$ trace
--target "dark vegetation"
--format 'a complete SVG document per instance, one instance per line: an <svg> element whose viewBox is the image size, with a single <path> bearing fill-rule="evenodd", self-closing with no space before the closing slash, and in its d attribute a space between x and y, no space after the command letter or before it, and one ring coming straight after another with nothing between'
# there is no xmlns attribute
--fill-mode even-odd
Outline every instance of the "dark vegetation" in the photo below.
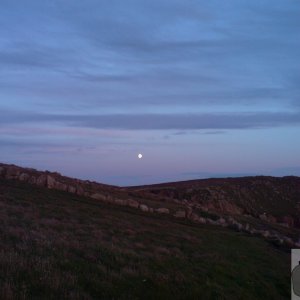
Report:
<svg viewBox="0 0 300 300"><path fill-rule="evenodd" d="M170 217L143 213L138 210L101 203L94 200L60 191L51 190L11 180L0 180L0 299L246 299L290 299L290 254L274 247L260 238L249 236L220 227L207 225L198 225Z"/></svg>

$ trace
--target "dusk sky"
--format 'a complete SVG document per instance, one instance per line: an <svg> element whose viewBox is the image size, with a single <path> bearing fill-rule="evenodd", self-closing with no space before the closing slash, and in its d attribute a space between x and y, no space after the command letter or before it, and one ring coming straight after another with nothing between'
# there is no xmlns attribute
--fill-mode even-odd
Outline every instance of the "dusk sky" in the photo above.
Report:
<svg viewBox="0 0 300 300"><path fill-rule="evenodd" d="M300 0L287 0L171 1L154 0L118 1L65 0L33 1L1 0L0 25L0 161L43 170L57 171L65 175L117 185L133 185L210 177L253 175L300 175ZM142 159L137 158L138 153L144 154Z"/></svg>

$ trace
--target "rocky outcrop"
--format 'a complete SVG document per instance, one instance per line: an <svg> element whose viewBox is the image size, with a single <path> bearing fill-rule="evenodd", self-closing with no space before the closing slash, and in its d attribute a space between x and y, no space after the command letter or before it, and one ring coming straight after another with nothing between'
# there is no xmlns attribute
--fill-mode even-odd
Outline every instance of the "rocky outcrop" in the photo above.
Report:
<svg viewBox="0 0 300 300"><path fill-rule="evenodd" d="M97 193L93 194L90 196L90 197L94 199L102 201L106 201L107 200L107 196L103 194Z"/></svg>
<svg viewBox="0 0 300 300"><path fill-rule="evenodd" d="M242 215L250 215L263 221L270 223L280 223L291 228L295 227L300 229L300 178L291 176L281 178L261 176L255 177L231 178L212 179L196 180L161 184L129 188L137 192L147 193L159 198L166 199L175 203L180 203L198 208L204 211L215 212L219 214ZM187 218L190 213L187 208Z"/></svg>
<svg viewBox="0 0 300 300"><path fill-rule="evenodd" d="M178 210L178 212L177 210L173 216L177 218L185 218L186 216L186 212L183 210Z"/></svg>
<svg viewBox="0 0 300 300"><path fill-rule="evenodd" d="M140 204L139 206L140 210L144 212L148 212L149 210L148 206L144 204Z"/></svg>
<svg viewBox="0 0 300 300"><path fill-rule="evenodd" d="M274 216L264 213L262 214L260 214L259 217L261 220L271 223L276 223L277 220L276 219Z"/></svg>
<svg viewBox="0 0 300 300"><path fill-rule="evenodd" d="M84 195L84 191L85 192L82 186L78 185L76 187L76 194L80 196Z"/></svg>
<svg viewBox="0 0 300 300"><path fill-rule="evenodd" d="M43 175L39 176L36 180L36 183L38 186L47 187L47 175Z"/></svg>
<svg viewBox="0 0 300 300"><path fill-rule="evenodd" d="M128 199L127 202L129 207L134 208L138 208L139 206L139 202L131 199Z"/></svg>
<svg viewBox="0 0 300 300"><path fill-rule="evenodd" d="M13 167L8 167L6 170L5 178L8 179L18 179L19 176L21 172L17 167L11 166Z"/></svg>
<svg viewBox="0 0 300 300"><path fill-rule="evenodd" d="M55 184L55 188L61 191L68 191L68 187L67 184L66 184L59 182L56 181Z"/></svg>
<svg viewBox="0 0 300 300"><path fill-rule="evenodd" d="M19 177L19 180L22 181L27 182L29 180L30 176L29 175L25 173L21 173Z"/></svg>
<svg viewBox="0 0 300 300"><path fill-rule="evenodd" d="M114 202L115 204L123 206L127 206L128 204L127 200L125 199L126 200L122 199L115 199Z"/></svg>
<svg viewBox="0 0 300 300"><path fill-rule="evenodd" d="M76 188L73 186L69 185L68 188L68 192L72 193L76 193Z"/></svg>
<svg viewBox="0 0 300 300"><path fill-rule="evenodd" d="M160 214L169 214L170 213L169 209L165 208L157 208L159 209L155 209L155 213L156 212Z"/></svg>
<svg viewBox="0 0 300 300"><path fill-rule="evenodd" d="M51 189L55 188L56 181L55 178L51 177L53 176L47 175L47 178L46 183L48 188ZM69 190L68 190L70 192L74 192Z"/></svg>

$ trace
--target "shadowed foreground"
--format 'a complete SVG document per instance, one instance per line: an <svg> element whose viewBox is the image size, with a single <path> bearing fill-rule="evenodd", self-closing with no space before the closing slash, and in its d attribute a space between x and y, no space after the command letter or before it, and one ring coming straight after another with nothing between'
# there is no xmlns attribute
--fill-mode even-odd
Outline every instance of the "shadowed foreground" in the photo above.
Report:
<svg viewBox="0 0 300 300"><path fill-rule="evenodd" d="M14 181L0 180L0 299L57 299L61 298L78 299L290 299L290 254L278 249L261 239L219 227L207 225L197 225L165 216L145 214L139 211L100 203L94 200L59 191L49 190Z"/></svg>

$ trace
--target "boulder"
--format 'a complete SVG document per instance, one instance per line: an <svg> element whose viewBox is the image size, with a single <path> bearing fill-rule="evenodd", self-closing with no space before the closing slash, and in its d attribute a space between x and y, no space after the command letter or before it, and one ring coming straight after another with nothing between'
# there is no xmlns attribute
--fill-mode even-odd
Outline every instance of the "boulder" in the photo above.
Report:
<svg viewBox="0 0 300 300"><path fill-rule="evenodd" d="M205 218L201 217L196 214L195 215L194 213L190 215L189 220L190 220L196 223L205 224L207 223L207 220ZM216 223L213 220L214 224Z"/></svg>
<svg viewBox="0 0 300 300"><path fill-rule="evenodd" d="M189 220L196 221L199 217L197 214L193 213L189 215L188 218Z"/></svg>
<svg viewBox="0 0 300 300"><path fill-rule="evenodd" d="M68 187L66 184L56 181L55 184L55 189L57 189L63 191L67 191Z"/></svg>
<svg viewBox="0 0 300 300"><path fill-rule="evenodd" d="M121 199L116 199L115 198L114 203L118 205L125 206L127 205L127 200Z"/></svg>
<svg viewBox="0 0 300 300"><path fill-rule="evenodd" d="M21 175L20 173L19 180L22 181L27 182L29 180L30 176L30 175L26 173L22 173Z"/></svg>
<svg viewBox="0 0 300 300"><path fill-rule="evenodd" d="M134 208L138 208L139 206L139 202L136 201L132 199L130 199L126 202L128 202L128 206Z"/></svg>
<svg viewBox="0 0 300 300"><path fill-rule="evenodd" d="M297 241L294 245L294 247L299 248L300 248L300 243L298 242Z"/></svg>
<svg viewBox="0 0 300 300"><path fill-rule="evenodd" d="M5 178L8 179L18 179L18 178L20 174L20 170L18 168L14 167L8 167L6 171L6 173Z"/></svg>
<svg viewBox="0 0 300 300"><path fill-rule="evenodd" d="M77 195L81 195L80 196L84 194L84 188L83 190L82 186L78 185L76 187L76 191Z"/></svg>
<svg viewBox="0 0 300 300"><path fill-rule="evenodd" d="M159 208L154 211L160 214L169 214L170 213L169 209L165 208Z"/></svg>
<svg viewBox="0 0 300 300"><path fill-rule="evenodd" d="M289 247L293 247L294 245L294 243L292 239L288 237L284 236L283 239L283 243Z"/></svg>
<svg viewBox="0 0 300 300"><path fill-rule="evenodd" d="M206 219L202 217L198 217L197 221L195 222L202 224L206 224Z"/></svg>
<svg viewBox="0 0 300 300"><path fill-rule="evenodd" d="M76 193L76 188L73 186L69 185L68 188L68 192L72 193Z"/></svg>
<svg viewBox="0 0 300 300"><path fill-rule="evenodd" d="M50 190L51 189L55 187L55 182L56 184L55 178L51 177L53 176L47 175L47 186Z"/></svg>
<svg viewBox="0 0 300 300"><path fill-rule="evenodd" d="M264 214L260 214L259 216L259 220L260 219L264 221L267 221L267 217L265 213Z"/></svg>
<svg viewBox="0 0 300 300"><path fill-rule="evenodd" d="M140 204L139 209L140 207L140 210L144 212L148 212L149 210L148 206L144 204Z"/></svg>
<svg viewBox="0 0 300 300"><path fill-rule="evenodd" d="M173 216L177 218L185 218L186 216L186 212L183 210L179 210L178 212L177 210Z"/></svg>
<svg viewBox="0 0 300 300"><path fill-rule="evenodd" d="M226 220L224 218L220 218L216 221L219 222L217 223L221 225L226 224Z"/></svg>
<svg viewBox="0 0 300 300"><path fill-rule="evenodd" d="M207 218L206 221L207 224L214 225L218 225L217 221L215 221L209 218Z"/></svg>
<svg viewBox="0 0 300 300"><path fill-rule="evenodd" d="M245 226L244 231L251 234L251 229L249 224L247 223Z"/></svg>
<svg viewBox="0 0 300 300"><path fill-rule="evenodd" d="M186 209L186 218L189 218L190 216L193 212L193 211L192 207L189 207L189 205Z"/></svg>
<svg viewBox="0 0 300 300"><path fill-rule="evenodd" d="M96 193L94 195L93 193L90 197L97 200L105 201L107 198L104 194ZM83 194L86 196L89 196L88 193Z"/></svg>
<svg viewBox="0 0 300 300"><path fill-rule="evenodd" d="M37 178L36 183L38 186L47 186L47 176L45 175L41 175Z"/></svg>
<svg viewBox="0 0 300 300"><path fill-rule="evenodd" d="M270 236L270 232L267 230L265 230L261 232L261 235L265 238L269 238Z"/></svg>
<svg viewBox="0 0 300 300"><path fill-rule="evenodd" d="M269 215L267 216L268 222L272 223L276 223L277 221L277 220L273 215Z"/></svg>

